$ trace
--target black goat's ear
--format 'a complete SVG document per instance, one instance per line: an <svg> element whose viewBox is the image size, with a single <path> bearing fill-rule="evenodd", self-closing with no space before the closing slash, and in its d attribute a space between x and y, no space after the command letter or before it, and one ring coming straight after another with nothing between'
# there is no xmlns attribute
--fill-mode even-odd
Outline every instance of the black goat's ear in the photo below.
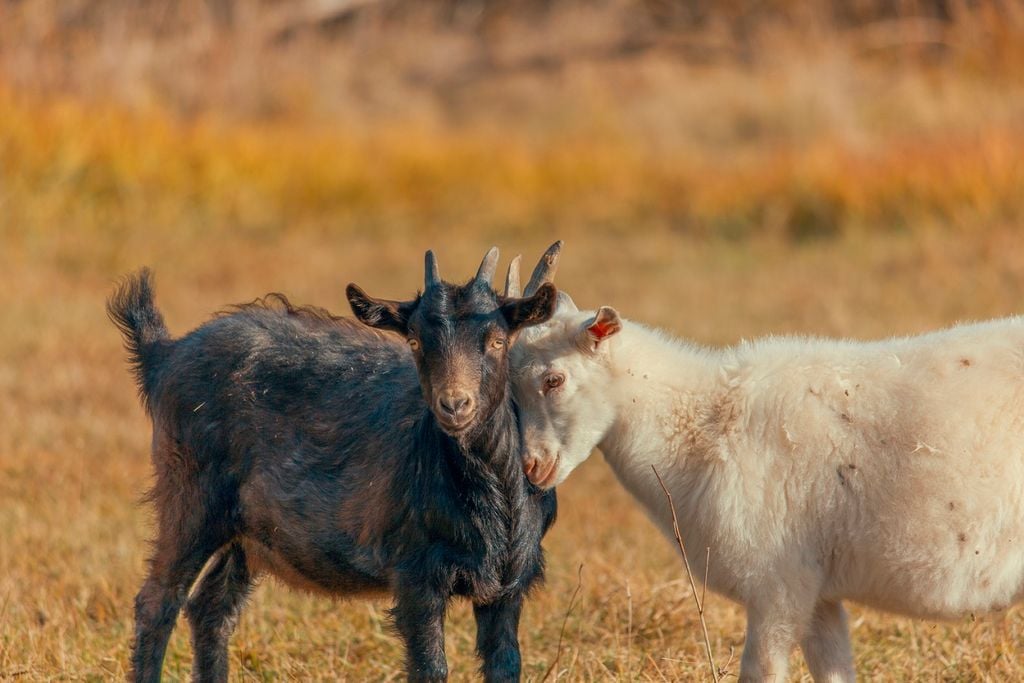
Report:
<svg viewBox="0 0 1024 683"><path fill-rule="evenodd" d="M543 323L550 319L556 308L558 293L556 287L550 283L545 283L531 296L506 300L501 307L501 311L511 332L527 327Z"/></svg>
<svg viewBox="0 0 1024 683"><path fill-rule="evenodd" d="M376 299L369 296L355 284L349 284L346 289L346 295L355 316L366 325L379 329L393 331L407 335L409 318L416 306L417 301L402 302L383 299Z"/></svg>

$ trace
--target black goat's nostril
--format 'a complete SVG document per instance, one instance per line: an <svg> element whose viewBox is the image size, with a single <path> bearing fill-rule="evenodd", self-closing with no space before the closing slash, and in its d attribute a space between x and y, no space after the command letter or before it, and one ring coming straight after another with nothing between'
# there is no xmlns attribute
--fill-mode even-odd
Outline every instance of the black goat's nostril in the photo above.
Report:
<svg viewBox="0 0 1024 683"><path fill-rule="evenodd" d="M443 401L443 405L449 412L456 413L467 403L467 399L463 398L457 398L459 399L454 399Z"/></svg>
<svg viewBox="0 0 1024 683"><path fill-rule="evenodd" d="M453 417L456 417L463 413L467 412L471 401L467 395L463 394L448 394L440 397L439 402L441 408L443 412Z"/></svg>

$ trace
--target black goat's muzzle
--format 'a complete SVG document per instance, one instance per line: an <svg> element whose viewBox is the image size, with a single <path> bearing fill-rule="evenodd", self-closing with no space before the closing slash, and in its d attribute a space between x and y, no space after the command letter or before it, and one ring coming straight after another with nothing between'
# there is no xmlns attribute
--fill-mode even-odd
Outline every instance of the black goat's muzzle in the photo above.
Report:
<svg viewBox="0 0 1024 683"><path fill-rule="evenodd" d="M464 430L472 424L476 414L476 402L468 392L456 389L447 389L438 392L435 401L434 411L441 428L450 433L456 433Z"/></svg>

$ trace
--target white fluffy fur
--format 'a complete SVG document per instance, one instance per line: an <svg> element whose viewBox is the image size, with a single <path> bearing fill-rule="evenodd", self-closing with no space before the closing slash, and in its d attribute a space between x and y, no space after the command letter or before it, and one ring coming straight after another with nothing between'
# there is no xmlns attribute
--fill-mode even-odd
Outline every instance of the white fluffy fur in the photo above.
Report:
<svg viewBox="0 0 1024 683"><path fill-rule="evenodd" d="M538 460L534 473L551 471L543 484L556 485L598 446L620 480L667 535L672 536L669 509L650 467L656 466L672 492L695 575L703 576L705 548L710 548L709 586L747 607L748 625L740 680L785 680L789 653L799 643L816 681L853 681L854 669L842 599L916 617L944 618L1003 609L1024 597L1024 317L967 325L920 336L868 343L805 338L768 338L721 350L700 349L631 322L596 346L585 330L594 313L562 313L550 324L521 340L515 347L515 383L528 451ZM553 373L565 375L565 383L544 393L544 380Z"/></svg>

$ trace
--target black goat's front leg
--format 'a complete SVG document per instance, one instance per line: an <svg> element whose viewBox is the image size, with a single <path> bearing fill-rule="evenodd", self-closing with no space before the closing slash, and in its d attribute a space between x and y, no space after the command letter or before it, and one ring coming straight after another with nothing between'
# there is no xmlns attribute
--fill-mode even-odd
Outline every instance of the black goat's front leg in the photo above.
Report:
<svg viewBox="0 0 1024 683"><path fill-rule="evenodd" d="M444 622L446 613L447 597L419 583L411 581L399 586L396 596L396 604L392 611L396 627L404 641L406 650L406 668L408 680L418 682L446 681L448 676L444 647Z"/></svg>
<svg viewBox="0 0 1024 683"><path fill-rule="evenodd" d="M518 639L518 628L522 607L523 597L520 593L494 603L483 605L474 605L474 613L477 624L477 651L483 661L482 672L486 682L495 682L520 681L521 662Z"/></svg>

